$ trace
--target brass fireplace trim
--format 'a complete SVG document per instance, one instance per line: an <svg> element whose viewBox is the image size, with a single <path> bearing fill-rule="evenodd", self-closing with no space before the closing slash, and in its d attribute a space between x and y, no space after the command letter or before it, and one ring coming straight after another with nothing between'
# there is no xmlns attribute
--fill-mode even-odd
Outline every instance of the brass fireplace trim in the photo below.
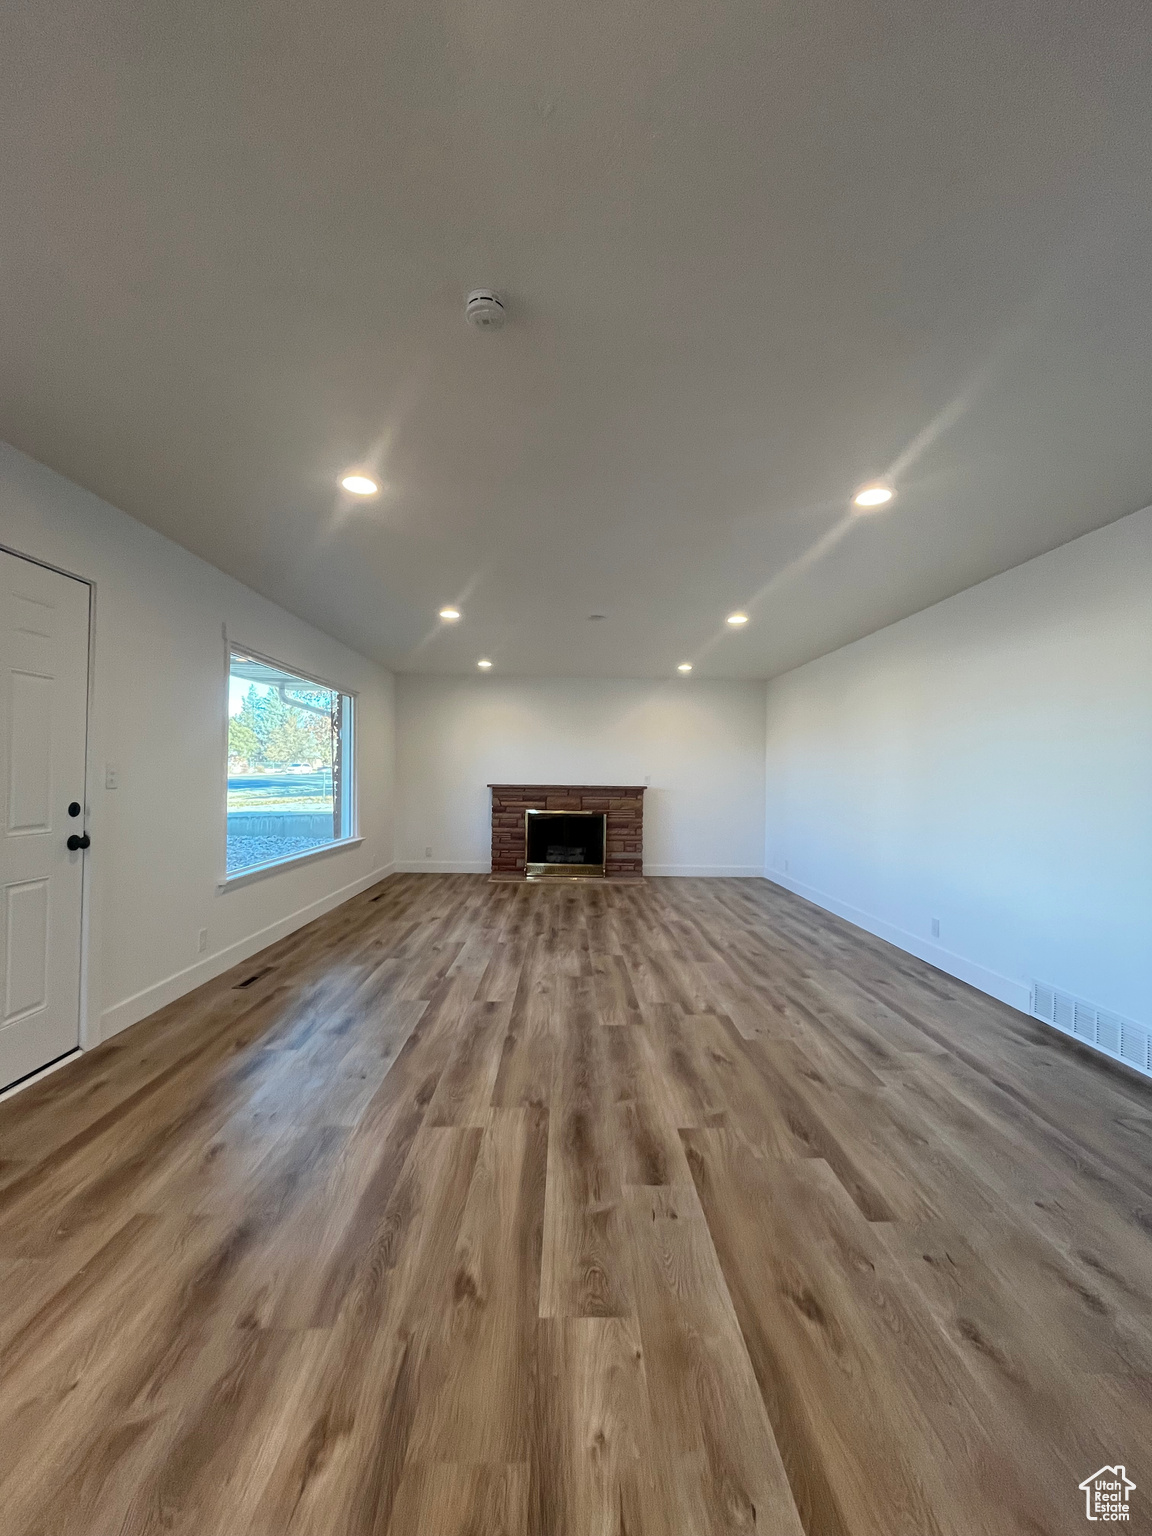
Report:
<svg viewBox="0 0 1152 1536"><path fill-rule="evenodd" d="M525 878L530 879L604 879L607 854L607 812L576 810L556 810L541 808L527 808L525 812ZM559 864L527 861L529 818L538 815L561 816L598 817L603 824L602 861L598 864Z"/></svg>

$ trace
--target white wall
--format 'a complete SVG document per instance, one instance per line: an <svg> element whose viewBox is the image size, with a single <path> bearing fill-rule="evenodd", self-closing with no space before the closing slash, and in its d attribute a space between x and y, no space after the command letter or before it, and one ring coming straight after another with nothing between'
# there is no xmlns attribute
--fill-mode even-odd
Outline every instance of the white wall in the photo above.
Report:
<svg viewBox="0 0 1152 1536"><path fill-rule="evenodd" d="M387 871L392 860L394 735L391 675L67 480L0 444L0 544L96 583L95 641L88 780L89 924L85 1042L91 1044L135 1021L353 894ZM224 624L231 638L357 693L362 844L223 892L218 891L224 848ZM118 767L119 788L104 790L105 764ZM198 931L208 929L207 957L198 956Z"/></svg>
<svg viewBox="0 0 1152 1536"><path fill-rule="evenodd" d="M1031 979L1040 979L1143 1024L1152 1023L1152 512L1151 508L1095 532L775 680L768 685L766 870L771 878L1025 1010ZM940 919L940 940L931 938L931 918Z"/></svg>
<svg viewBox="0 0 1152 1536"><path fill-rule="evenodd" d="M764 789L764 685L677 679L666 682L579 679L551 680L481 676L463 679L404 675L397 677L397 859L401 868L487 871L490 867L490 800L487 785L492 782L651 784L645 797L644 868L651 874L760 875L763 865Z"/></svg>

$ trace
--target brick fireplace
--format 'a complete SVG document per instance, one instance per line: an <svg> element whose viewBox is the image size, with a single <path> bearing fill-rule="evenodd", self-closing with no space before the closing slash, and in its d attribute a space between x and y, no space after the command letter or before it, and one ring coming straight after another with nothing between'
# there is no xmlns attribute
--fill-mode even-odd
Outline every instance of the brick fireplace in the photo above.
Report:
<svg viewBox="0 0 1152 1536"><path fill-rule="evenodd" d="M606 818L605 855L605 877L641 876L643 864L643 786L490 784L492 800L492 873L526 874L526 811L603 813Z"/></svg>

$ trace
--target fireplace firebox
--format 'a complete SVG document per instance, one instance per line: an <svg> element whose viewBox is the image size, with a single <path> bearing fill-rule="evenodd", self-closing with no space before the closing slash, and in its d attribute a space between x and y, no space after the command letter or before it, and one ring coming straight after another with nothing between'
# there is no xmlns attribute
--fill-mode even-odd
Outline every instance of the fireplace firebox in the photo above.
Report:
<svg viewBox="0 0 1152 1536"><path fill-rule="evenodd" d="M525 817L526 874L528 878L602 878L605 872L606 814L602 812L584 811L551 812L538 809L526 809Z"/></svg>

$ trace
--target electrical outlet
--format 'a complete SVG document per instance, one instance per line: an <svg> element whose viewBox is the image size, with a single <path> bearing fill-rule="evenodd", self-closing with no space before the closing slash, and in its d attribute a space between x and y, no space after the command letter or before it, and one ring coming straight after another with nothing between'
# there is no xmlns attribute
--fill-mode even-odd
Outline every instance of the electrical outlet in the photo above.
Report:
<svg viewBox="0 0 1152 1536"><path fill-rule="evenodd" d="M790 871L790 863L789 859L785 858L783 866L784 872L787 873Z"/></svg>
<svg viewBox="0 0 1152 1536"><path fill-rule="evenodd" d="M932 918L931 923L931 934L933 938L940 938L940 922L939 918Z"/></svg>
<svg viewBox="0 0 1152 1536"><path fill-rule="evenodd" d="M118 787L118 767L114 764L110 763L106 765L105 780L105 786L106 790L116 790Z"/></svg>
<svg viewBox="0 0 1152 1536"><path fill-rule="evenodd" d="M198 953L205 953L207 948L208 932L206 928L199 929L198 942Z"/></svg>
<svg viewBox="0 0 1152 1536"><path fill-rule="evenodd" d="M425 858L431 858L433 851L431 845L425 847Z"/></svg>

